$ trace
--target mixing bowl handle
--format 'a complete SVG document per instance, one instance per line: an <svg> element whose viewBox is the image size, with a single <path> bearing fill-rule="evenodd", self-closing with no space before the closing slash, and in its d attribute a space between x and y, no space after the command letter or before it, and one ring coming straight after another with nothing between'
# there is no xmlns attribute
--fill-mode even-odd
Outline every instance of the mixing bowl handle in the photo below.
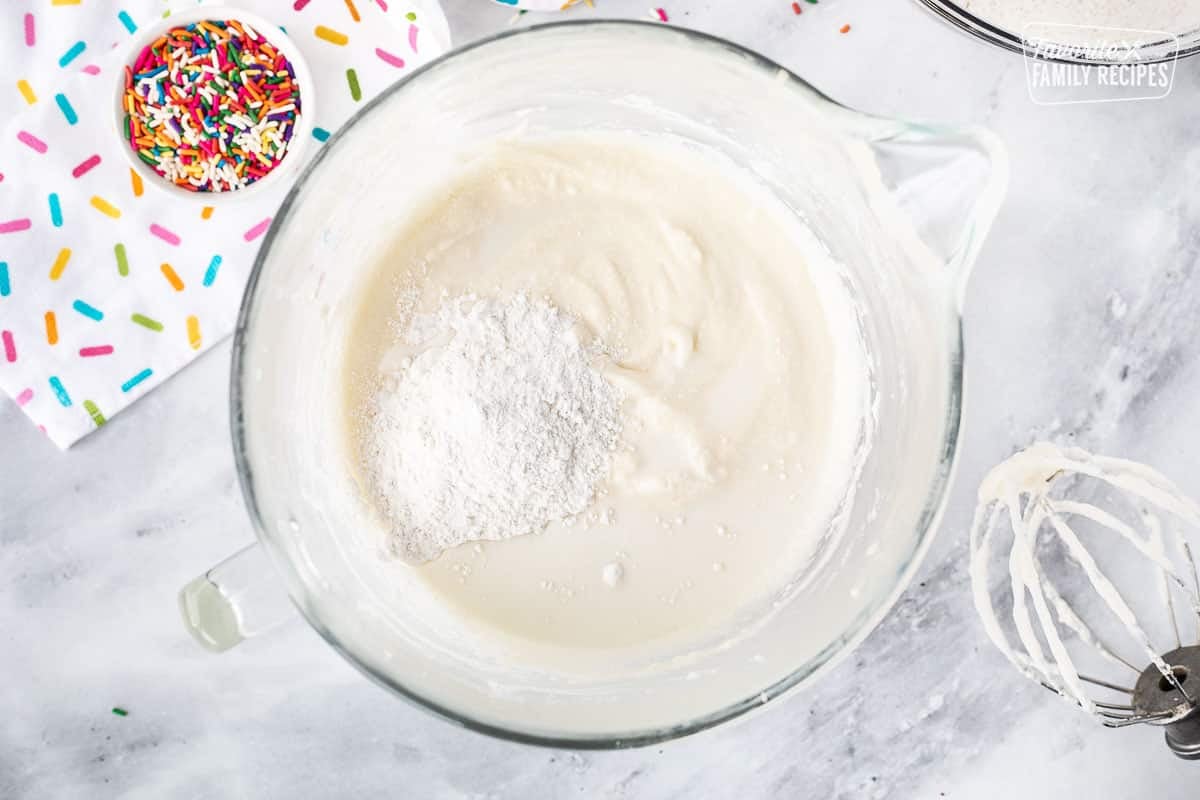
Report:
<svg viewBox="0 0 1200 800"><path fill-rule="evenodd" d="M895 205L913 227L922 243L935 254L949 274L957 307L961 310L967 282L983 242L998 213L1008 184L1008 161L1005 148L995 135L981 127L935 127L875 118L858 118L858 135L866 141Z"/></svg>
<svg viewBox="0 0 1200 800"><path fill-rule="evenodd" d="M222 652L246 639L264 632L297 615L284 589L260 544L254 544L229 557L183 587L178 596L180 608L186 628L201 645L213 652Z"/></svg>

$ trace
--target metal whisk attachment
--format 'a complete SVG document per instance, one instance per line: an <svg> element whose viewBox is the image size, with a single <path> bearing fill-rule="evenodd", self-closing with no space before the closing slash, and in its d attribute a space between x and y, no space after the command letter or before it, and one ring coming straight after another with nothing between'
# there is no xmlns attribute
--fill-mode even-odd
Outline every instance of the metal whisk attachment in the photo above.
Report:
<svg viewBox="0 0 1200 800"><path fill-rule="evenodd" d="M1040 443L1021 451L993 469L982 483L970 540L970 566L976 608L991 639L1019 671L1115 728L1141 723L1165 726L1166 743L1177 756L1200 760L1200 582L1190 540L1200 535L1200 507L1160 473L1133 461L1095 456L1079 449ZM1005 564L1007 573L993 569L997 562Z"/></svg>

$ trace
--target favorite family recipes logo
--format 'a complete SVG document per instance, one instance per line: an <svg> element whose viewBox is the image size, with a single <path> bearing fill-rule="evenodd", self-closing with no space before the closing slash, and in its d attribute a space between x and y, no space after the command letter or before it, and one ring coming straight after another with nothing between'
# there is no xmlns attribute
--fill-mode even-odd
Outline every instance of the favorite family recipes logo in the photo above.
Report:
<svg viewBox="0 0 1200 800"><path fill-rule="evenodd" d="M1032 23L1026 26L1022 40L1028 88L1032 102L1041 105L1051 105L1161 99L1169 94L1174 79L1179 37L1160 31L1082 26L1053 23Z"/></svg>

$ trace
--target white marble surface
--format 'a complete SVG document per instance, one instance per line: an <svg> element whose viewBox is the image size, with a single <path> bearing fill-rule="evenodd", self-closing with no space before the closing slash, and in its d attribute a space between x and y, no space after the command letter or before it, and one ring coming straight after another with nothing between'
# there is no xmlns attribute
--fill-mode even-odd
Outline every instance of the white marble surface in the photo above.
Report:
<svg viewBox="0 0 1200 800"><path fill-rule="evenodd" d="M965 535L975 486L985 468L1037 435L1049 434L1150 461L1195 491L1200 381L1200 193L1200 58L1181 64L1172 96L1160 102L1048 108L1029 103L1020 58L970 41L904 0L830 0L796 18L784 0L661 1L675 23L715 32L776 58L844 102L884 115L985 122L1009 144L1014 170L1009 198L970 284L966 306L967 406L959 474L941 533L917 580L885 621L836 675L751 720L660 747L615 753L577 753L516 746L462 731L391 698L362 679L299 622L219 657L198 650L178 624L176 588L252 536L236 485L227 433L228 344L217 349L67 454L58 453L8 400L0 400L0 798L649 797L946 798L1194 798L1197 768L1169 757L1155 729L1106 730L1015 675L985 640L973 615L964 567ZM460 43L504 26L512 13L483 0L447 0L452 27ZM647 1L597 0L598 13L645 16ZM131 710L125 719L108 712L117 704Z"/></svg>

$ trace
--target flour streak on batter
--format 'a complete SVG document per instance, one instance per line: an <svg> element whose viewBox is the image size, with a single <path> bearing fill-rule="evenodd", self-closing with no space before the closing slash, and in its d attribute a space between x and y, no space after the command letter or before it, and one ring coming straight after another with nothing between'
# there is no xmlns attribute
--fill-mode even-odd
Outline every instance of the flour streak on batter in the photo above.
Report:
<svg viewBox="0 0 1200 800"><path fill-rule="evenodd" d="M378 445L373 401L388 374L387 354L405 335L415 315L435 313L446 297L474 295L499 301L523 293L543 299L574 319L581 343L606 347L596 366L620 397L621 442L591 505L581 513L551 523L542 533L461 545L414 569L433 597L473 630L570 648L622 648L669 636L703 636L758 607L798 574L837 530L832 520L852 481L862 438L868 376L853 308L836 268L810 231L763 189L706 152L623 134L595 134L500 144L473 157L420 214L405 222L367 288L349 346L347 416L355 453ZM365 469L360 478L367 496L378 489Z"/></svg>

